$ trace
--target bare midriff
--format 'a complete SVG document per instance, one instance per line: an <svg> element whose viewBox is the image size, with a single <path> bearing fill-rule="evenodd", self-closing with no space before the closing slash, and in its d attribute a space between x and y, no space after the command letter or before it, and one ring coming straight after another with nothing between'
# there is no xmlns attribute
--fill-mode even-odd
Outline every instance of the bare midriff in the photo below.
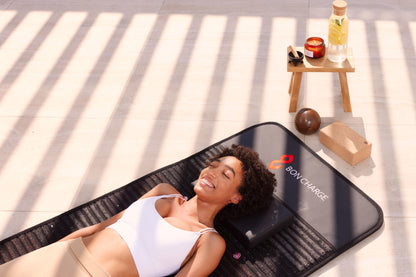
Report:
<svg viewBox="0 0 416 277"><path fill-rule="evenodd" d="M113 277L123 276L124 277L137 277L139 276L131 253L126 243L114 229L105 229L90 236L82 238L83 242L90 253L99 264Z"/></svg>

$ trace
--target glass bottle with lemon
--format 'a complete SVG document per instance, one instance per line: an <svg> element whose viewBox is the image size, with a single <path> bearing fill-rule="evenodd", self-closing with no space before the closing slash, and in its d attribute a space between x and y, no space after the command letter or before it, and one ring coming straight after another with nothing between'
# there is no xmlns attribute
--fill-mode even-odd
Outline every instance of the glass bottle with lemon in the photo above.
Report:
<svg viewBox="0 0 416 277"><path fill-rule="evenodd" d="M329 60L333 62L342 62L346 59L347 55L348 47L348 35L349 23L348 18L346 14L347 3L342 0L335 0L333 3L333 9L332 14L329 20L328 39L328 51L327 55Z"/></svg>

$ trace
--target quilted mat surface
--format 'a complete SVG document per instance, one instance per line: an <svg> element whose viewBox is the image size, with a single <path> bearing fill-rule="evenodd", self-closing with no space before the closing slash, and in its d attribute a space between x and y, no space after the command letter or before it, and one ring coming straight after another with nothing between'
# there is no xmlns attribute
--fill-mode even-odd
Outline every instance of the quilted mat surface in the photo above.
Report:
<svg viewBox="0 0 416 277"><path fill-rule="evenodd" d="M261 158L276 176L278 184L275 194L295 215L293 222L253 248L248 248L222 226L215 226L227 241L227 250L218 268L213 272L212 276L306 276L377 231L383 225L383 213L378 205L335 169L318 156L306 145L282 125L272 122L269 122L253 126L206 148L191 156L153 172L96 199L10 237L0 242L0 264L36 249L54 242L80 228L100 222L124 209L146 192L159 183L166 182L176 187L183 195L192 196L193 192L191 183L198 178L200 172L208 158L220 152L222 148L236 143L251 147L260 154Z"/></svg>

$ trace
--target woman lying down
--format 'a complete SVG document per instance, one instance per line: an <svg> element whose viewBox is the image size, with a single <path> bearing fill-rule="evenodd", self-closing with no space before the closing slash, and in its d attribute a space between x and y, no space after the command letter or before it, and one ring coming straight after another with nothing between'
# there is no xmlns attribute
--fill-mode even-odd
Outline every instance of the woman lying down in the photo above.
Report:
<svg viewBox="0 0 416 277"><path fill-rule="evenodd" d="M184 197L171 185L164 183L157 185L122 212L100 223L79 230L55 243L24 255L0 266L0 277L38 276L42 277L55 276L63 277L94 276L132 277L163 276L174 274L178 276L207 276L218 266L226 247L225 241L214 228L214 220L219 212L242 215L254 212L269 205L276 182L274 176L262 163L257 153L246 147L234 145L209 160L206 168L202 170L194 188L195 196L188 200Z"/></svg>

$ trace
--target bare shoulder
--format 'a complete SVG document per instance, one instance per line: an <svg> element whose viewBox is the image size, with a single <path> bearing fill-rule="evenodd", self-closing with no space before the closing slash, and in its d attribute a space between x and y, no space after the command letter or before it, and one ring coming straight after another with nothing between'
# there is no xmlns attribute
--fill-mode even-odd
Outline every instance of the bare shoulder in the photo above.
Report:
<svg viewBox="0 0 416 277"><path fill-rule="evenodd" d="M215 232L206 232L201 238L199 248L210 252L211 253L217 252L217 254L222 256L224 252L226 247L226 243L224 239L219 233Z"/></svg>
<svg viewBox="0 0 416 277"><path fill-rule="evenodd" d="M180 194L173 186L167 183L160 183L145 194L140 198L145 198L149 197L162 195L169 194Z"/></svg>
<svg viewBox="0 0 416 277"><path fill-rule="evenodd" d="M209 276L213 272L220 262L222 257L224 254L226 249L226 245L225 241L222 236L215 232L208 232L201 236L200 242L197 249L195 256L191 264L192 268L186 276Z"/></svg>
<svg viewBox="0 0 416 277"><path fill-rule="evenodd" d="M171 185L167 183L161 183L157 186L161 188L160 189L163 195L164 194L180 194L178 190L174 187Z"/></svg>
<svg viewBox="0 0 416 277"><path fill-rule="evenodd" d="M158 194L158 195L173 194L180 194L178 190L174 187L171 185L167 183L159 183L155 188Z"/></svg>
<svg viewBox="0 0 416 277"><path fill-rule="evenodd" d="M225 251L226 245L225 240L218 233L214 232L209 232L202 235L198 241L196 252L192 256L190 260L186 262L184 266L176 276L178 277L189 276L209 276L213 272L220 262L223 255Z"/></svg>

